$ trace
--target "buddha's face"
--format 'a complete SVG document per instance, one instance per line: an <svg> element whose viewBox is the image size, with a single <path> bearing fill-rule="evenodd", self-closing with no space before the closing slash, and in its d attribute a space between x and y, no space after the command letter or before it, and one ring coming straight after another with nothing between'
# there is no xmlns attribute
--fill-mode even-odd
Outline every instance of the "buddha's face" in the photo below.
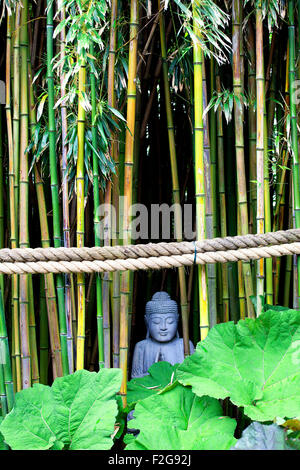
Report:
<svg viewBox="0 0 300 470"><path fill-rule="evenodd" d="M171 314L152 314L148 319L148 323L149 333L152 338L159 342L169 342L175 337L177 330L178 323L178 319L177 315Z"/></svg>

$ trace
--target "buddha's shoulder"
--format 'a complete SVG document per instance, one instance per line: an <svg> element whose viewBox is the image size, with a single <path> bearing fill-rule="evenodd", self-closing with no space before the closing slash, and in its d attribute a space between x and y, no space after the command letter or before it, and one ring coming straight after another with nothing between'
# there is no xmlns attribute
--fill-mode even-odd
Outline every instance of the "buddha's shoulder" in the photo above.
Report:
<svg viewBox="0 0 300 470"><path fill-rule="evenodd" d="M174 341L174 343L181 346L182 347L184 347L184 342L183 338L176 338ZM194 351L194 346L190 339L189 341L190 349L190 350Z"/></svg>
<svg viewBox="0 0 300 470"><path fill-rule="evenodd" d="M148 339L144 339L144 340L137 342L135 346L136 349L144 349L149 342L149 340Z"/></svg>

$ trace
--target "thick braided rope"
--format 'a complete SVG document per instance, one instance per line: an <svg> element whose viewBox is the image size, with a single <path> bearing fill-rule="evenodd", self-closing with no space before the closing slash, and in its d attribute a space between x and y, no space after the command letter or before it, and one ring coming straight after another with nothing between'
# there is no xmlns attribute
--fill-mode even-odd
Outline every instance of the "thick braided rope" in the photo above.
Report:
<svg viewBox="0 0 300 470"><path fill-rule="evenodd" d="M116 246L72 248L27 248L5 249L0 249L0 263L5 262L9 263L14 262L32 262L47 261L67 262L76 261L80 262L85 261L123 260L145 258L150 258L166 256L194 254L196 248L197 253L220 251L235 250L245 248L254 248L262 246L277 245L296 242L300 241L300 229L289 229L291 230L273 232L261 234L209 239L203 241L191 242L178 242L154 243L123 246Z"/></svg>
<svg viewBox="0 0 300 470"><path fill-rule="evenodd" d="M295 243L273 246L253 248L244 248L236 250L220 251L214 252L198 253L195 260L193 254L176 255L134 259L123 259L100 261L101 260L87 261L50 261L46 262L42 261L25 263L21 262L9 263L5 262L0 264L0 273L5 274L17 274L28 273L32 274L61 273L78 273L107 272L131 270L133 271L140 270L170 268L176 268L182 266L192 266L196 260L196 264L220 263L255 260L262 258L266 258L297 254L300 254L300 241Z"/></svg>

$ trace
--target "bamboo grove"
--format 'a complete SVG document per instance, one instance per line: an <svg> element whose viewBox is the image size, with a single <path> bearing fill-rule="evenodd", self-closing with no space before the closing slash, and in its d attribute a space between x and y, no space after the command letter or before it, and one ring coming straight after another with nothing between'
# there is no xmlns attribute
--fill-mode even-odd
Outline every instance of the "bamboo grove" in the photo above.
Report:
<svg viewBox="0 0 300 470"><path fill-rule="evenodd" d="M283 1L141 0L4 0L2 4L0 77L1 81L0 146L0 248L123 245L185 239L182 214L178 207L189 204L196 240L300 227L299 111L300 49L300 4L292 0ZM264 303L298 308L300 291L300 258L283 258L157 271L88 275L17 275L0 277L0 392L2 416L12 409L15 392L38 383L52 383L54 378L85 368L92 371L104 367L119 367L123 369L122 398L126 404L127 379L130 373L132 351L135 343L145 337L144 306L156 290L166 290L180 305L185 354L189 355L189 338L196 344L214 324L259 315ZM151 214L152 205L175 204L171 234L153 233L146 219L146 236L141 228L139 239L133 238L131 205L144 204ZM99 206L112 207L117 216L114 224L111 210L101 213Z"/></svg>

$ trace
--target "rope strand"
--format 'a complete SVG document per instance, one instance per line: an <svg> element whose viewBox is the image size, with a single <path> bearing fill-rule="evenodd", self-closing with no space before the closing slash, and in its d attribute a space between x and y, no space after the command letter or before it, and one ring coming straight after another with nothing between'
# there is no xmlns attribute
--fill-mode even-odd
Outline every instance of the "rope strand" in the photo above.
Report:
<svg viewBox="0 0 300 470"><path fill-rule="evenodd" d="M59 273L78 273L107 272L131 270L134 271L139 270L173 268L193 265L195 261L195 255L193 254L174 255L133 259L134 258L109 260L77 261L49 261L23 262L4 262L0 263L0 274L17 274L28 273L32 274ZM294 242L294 243L263 247L253 248L244 248L233 250L197 253L196 258L196 264L221 263L244 261L297 254L300 254L300 242Z"/></svg>

